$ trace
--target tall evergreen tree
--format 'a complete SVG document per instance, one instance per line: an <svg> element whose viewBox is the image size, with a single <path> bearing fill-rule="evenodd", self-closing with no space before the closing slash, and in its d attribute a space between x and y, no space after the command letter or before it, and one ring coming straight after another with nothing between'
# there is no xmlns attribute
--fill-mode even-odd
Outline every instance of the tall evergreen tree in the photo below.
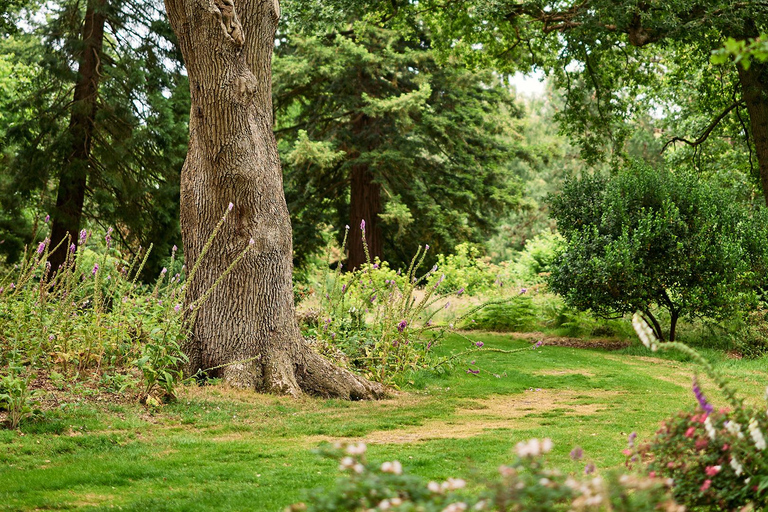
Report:
<svg viewBox="0 0 768 512"><path fill-rule="evenodd" d="M274 85L277 132L281 145L288 203L292 213L299 262L323 241L316 227L320 223L332 224L341 238L344 224L349 224L348 268L358 268L365 260L361 228L363 221L370 255L398 264L406 264L419 243L428 243L438 251L451 251L458 242L486 240L494 231L497 218L515 206L520 188L507 164L522 150L515 128L520 111L501 79L489 72L468 70L454 62L437 62L427 33L413 32L405 38L402 32L374 23L345 33L308 37L292 34L281 39L276 51Z"/></svg>
<svg viewBox="0 0 768 512"><path fill-rule="evenodd" d="M156 244L147 271L157 271L163 257L179 239L178 222L179 171L185 155L189 97L179 54L159 3L110 0L90 0L84 3L67 0L45 7L46 24L27 19L26 28L0 42L11 62L32 66L37 74L17 95L11 107L22 114L4 129L1 200L5 210L20 219L31 204L36 212L50 212L52 218L51 239L54 246L67 237L76 238L85 217L105 226L113 226L129 251L136 251L140 245ZM7 225L16 239L30 239L29 225ZM50 257L54 268L64 259L64 246Z"/></svg>

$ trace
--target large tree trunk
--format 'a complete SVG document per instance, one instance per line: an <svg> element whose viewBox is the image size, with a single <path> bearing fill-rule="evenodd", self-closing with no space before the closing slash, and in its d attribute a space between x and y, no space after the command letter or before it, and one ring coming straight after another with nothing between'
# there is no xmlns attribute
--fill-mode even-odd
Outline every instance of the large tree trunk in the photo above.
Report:
<svg viewBox="0 0 768 512"><path fill-rule="evenodd" d="M75 87L69 129L72 145L67 161L61 171L51 231L51 246L55 248L63 239L70 238L75 241L80 229L88 175L90 157L97 105L97 100L100 77L100 66L106 16L106 0L90 0L87 5L82 34L83 52L78 65L78 80ZM55 271L65 261L68 249L66 242L49 255L49 262Z"/></svg>
<svg viewBox="0 0 768 512"><path fill-rule="evenodd" d="M362 241L362 221L365 221L365 238L371 260L378 258L382 259L383 254L381 228L379 227L378 216L381 211L381 185L374 181L374 177L367 165L354 165L351 174L350 209L350 231L348 241L349 253L347 267L351 270L361 267L367 261Z"/></svg>
<svg viewBox="0 0 768 512"><path fill-rule="evenodd" d="M292 288L292 247L290 222L282 185L282 174L272 129L271 90L271 57L279 11L276 0L166 0L168 15L186 64L191 89L190 144L181 177L181 227L188 270L196 263L213 230L230 202L235 205L188 285L186 308L205 293L243 251L248 253L196 311L196 319L185 348L190 360L187 369L189 373L219 367L207 373L238 387L296 395L304 391L317 395L361 399L381 395L383 388L336 367L309 349L302 339L295 318Z"/></svg>
<svg viewBox="0 0 768 512"><path fill-rule="evenodd" d="M768 63L753 62L748 70L737 63L743 98L750 116L750 122L755 151L758 163L759 175L766 204L768 204Z"/></svg>

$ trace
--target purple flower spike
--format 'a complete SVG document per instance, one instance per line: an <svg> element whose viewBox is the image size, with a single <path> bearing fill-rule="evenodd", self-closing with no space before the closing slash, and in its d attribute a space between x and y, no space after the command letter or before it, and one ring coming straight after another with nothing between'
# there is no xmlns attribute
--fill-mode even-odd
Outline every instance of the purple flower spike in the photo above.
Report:
<svg viewBox="0 0 768 512"><path fill-rule="evenodd" d="M232 210L234 206L234 205L231 201L228 205L228 211L232 211Z"/></svg>
<svg viewBox="0 0 768 512"><path fill-rule="evenodd" d="M41 256L44 251L46 246L46 242L44 241L40 243L37 249L37 254Z"/></svg>
<svg viewBox="0 0 768 512"><path fill-rule="evenodd" d="M79 242L81 245L86 243L87 239L87 231L84 229L82 229L79 235Z"/></svg>
<svg viewBox="0 0 768 512"><path fill-rule="evenodd" d="M46 215L45 219L44 220L45 223L48 223L50 220L50 215Z"/></svg>
<svg viewBox="0 0 768 512"><path fill-rule="evenodd" d="M594 473L595 469L595 465L591 463L590 463L586 465L584 471L585 475L588 475Z"/></svg>
<svg viewBox="0 0 768 512"><path fill-rule="evenodd" d="M364 218L361 222L361 226L360 226L362 231L366 230L365 229L365 225L366 225Z"/></svg>
<svg viewBox="0 0 768 512"><path fill-rule="evenodd" d="M469 368L465 371L467 372L465 373L472 374L476 375L480 373L480 370L477 370Z"/></svg>
<svg viewBox="0 0 768 512"><path fill-rule="evenodd" d="M76 251L76 247L74 243L72 244L71 244L69 249L72 254L73 252L73 255Z"/></svg>
<svg viewBox="0 0 768 512"><path fill-rule="evenodd" d="M408 325L407 320L404 319L400 322L399 322L397 327L399 332L402 333Z"/></svg>
<svg viewBox="0 0 768 512"><path fill-rule="evenodd" d="M706 398L698 384L697 378L693 378L693 392L698 402L701 407L707 414L707 415L711 414L714 410L713 406L707 402Z"/></svg>
<svg viewBox="0 0 768 512"><path fill-rule="evenodd" d="M95 276L99 269L99 267L98 263L95 263L91 274Z"/></svg>
<svg viewBox="0 0 768 512"><path fill-rule="evenodd" d="M543 343L540 339L534 346L534 347L532 348L537 349L542 346Z"/></svg>
<svg viewBox="0 0 768 512"><path fill-rule="evenodd" d="M476 347L481 348L484 346L484 342L478 341L480 342L476 342L475 345Z"/></svg>
<svg viewBox="0 0 768 512"><path fill-rule="evenodd" d="M462 286L457 292L457 296L461 296L465 290L464 286L463 288Z"/></svg>
<svg viewBox="0 0 768 512"><path fill-rule="evenodd" d="M570 453L570 458L573 460L580 460L583 456L583 450L582 448L577 446Z"/></svg>
<svg viewBox="0 0 768 512"><path fill-rule="evenodd" d="M425 252L429 250L430 247L427 243L425 246Z"/></svg>

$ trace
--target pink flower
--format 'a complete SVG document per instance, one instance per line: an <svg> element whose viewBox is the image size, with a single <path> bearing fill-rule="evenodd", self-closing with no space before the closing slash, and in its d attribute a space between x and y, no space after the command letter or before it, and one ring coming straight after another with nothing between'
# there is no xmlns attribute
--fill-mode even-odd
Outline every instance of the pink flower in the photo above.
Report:
<svg viewBox="0 0 768 512"><path fill-rule="evenodd" d="M649 476L650 478L654 478L656 477L656 473L655 471L651 471L650 473L649 471Z"/></svg>
<svg viewBox="0 0 768 512"><path fill-rule="evenodd" d="M703 484L700 488L700 492L704 492L709 489L712 482L712 481L708 479L706 480L705 480Z"/></svg>
<svg viewBox="0 0 768 512"><path fill-rule="evenodd" d="M705 468L705 472L707 476L712 477L719 473L721 470L721 466L708 466Z"/></svg>
<svg viewBox="0 0 768 512"><path fill-rule="evenodd" d="M633 451L631 449L627 448L627 449L622 450L622 452L625 456L629 456L633 454Z"/></svg>
<svg viewBox="0 0 768 512"><path fill-rule="evenodd" d="M696 441L695 446L696 450L701 450L705 448L708 444L708 440L705 438L701 438Z"/></svg>
<svg viewBox="0 0 768 512"><path fill-rule="evenodd" d="M363 219L360 226L362 231L366 230L365 229L365 224L366 224L364 219Z"/></svg>
<svg viewBox="0 0 768 512"><path fill-rule="evenodd" d="M727 451L730 447L727 443L723 445L722 450L723 451Z"/></svg>
<svg viewBox="0 0 768 512"><path fill-rule="evenodd" d="M692 438L694 435L695 431L695 427L689 427L684 435L686 436L684 437Z"/></svg>

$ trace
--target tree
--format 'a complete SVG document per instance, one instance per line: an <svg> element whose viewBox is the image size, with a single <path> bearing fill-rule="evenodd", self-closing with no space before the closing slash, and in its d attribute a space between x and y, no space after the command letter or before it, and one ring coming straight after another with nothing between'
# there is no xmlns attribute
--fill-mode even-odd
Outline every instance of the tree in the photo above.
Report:
<svg viewBox="0 0 768 512"><path fill-rule="evenodd" d="M695 149L689 154L696 158L703 150L716 155L721 149L708 143L720 137L729 139L731 146L744 139L744 161L757 160L756 181L768 202L768 62L757 62L748 68L736 65L716 66L709 62L713 52L722 48L724 40L750 41L768 30L768 10L761 0L749 0L744 2L685 0L663 1L651 0L468 0L464 1L422 0L418 2L345 0L295 0L297 16L322 20L366 6L372 19L407 19L415 11L422 13L432 32L436 47L446 55L458 56L471 64L493 63L497 68L512 71L544 70L565 92L566 104L559 117L564 130L580 142L584 156L594 161L605 153L607 141L614 156L622 156L625 140L630 131L627 121L635 116L663 112L668 123L663 137ZM694 126L686 123L692 116L699 121ZM669 87L676 82L681 87Z"/></svg>
<svg viewBox="0 0 768 512"><path fill-rule="evenodd" d="M358 268L365 261L360 226L364 220L370 257L384 259L395 265L407 265L420 243L429 243L434 252L451 252L455 245L466 241L481 242L493 234L497 218L516 206L519 186L510 170L511 162L527 155L518 132L520 110L499 77L488 71L471 71L454 62L437 64L428 34L417 32L406 38L397 30L368 25L349 34L308 37L282 32L275 63L275 101L289 207L294 221L299 261L323 242L316 225L321 222L335 226L341 238L344 224L350 225L347 268Z"/></svg>
<svg viewBox="0 0 768 512"><path fill-rule="evenodd" d="M33 223L19 221L28 217L39 218L50 212L53 222L50 237L55 245L67 236L75 238L86 223L115 227L114 237L122 242L121 248L133 253L141 246L156 245L144 270L155 278L175 242L179 244L178 211L179 172L186 149L188 106L188 87L171 32L156 2L80 2L63 0L45 5L46 24L29 18L15 34L0 41L3 51L14 67L34 69L34 78L22 81L8 107L15 115L0 129L2 149L0 201L6 214L17 221L1 224L4 239L30 241L36 230ZM49 260L56 268L67 249L62 246ZM10 244L0 248L13 260Z"/></svg>
<svg viewBox="0 0 768 512"><path fill-rule="evenodd" d="M652 312L654 306L666 310L670 316L669 339L674 340L677 321L683 317L703 316L721 318L736 311L755 295L751 287L763 282L767 259L764 239L768 234L765 210L752 212L732 199L731 195L687 172L675 172L636 165L622 170L610 180L599 176L590 176L567 182L562 194L552 199L551 211L567 243L553 266L549 281L552 290L564 296L569 304L582 310L590 310L601 316L618 316L640 310L647 317L660 340L665 338L661 325Z"/></svg>
<svg viewBox="0 0 768 512"><path fill-rule="evenodd" d="M292 246L290 220L283 192L280 163L272 130L271 57L280 9L277 1L244 0L236 4L229 0L166 0L167 13L185 61L191 92L190 141L181 179L181 227L187 265L199 265L187 286L187 308L212 287L237 257L244 253L242 261L212 290L208 299L197 308L191 334L184 347L189 357L188 372L211 369L208 374L240 387L296 395L303 391L326 396L362 399L380 395L382 388L335 366L311 350L302 340L295 317L292 288ZM218 236L211 238L214 228L231 202L231 211ZM211 249L200 259L207 243Z"/></svg>

